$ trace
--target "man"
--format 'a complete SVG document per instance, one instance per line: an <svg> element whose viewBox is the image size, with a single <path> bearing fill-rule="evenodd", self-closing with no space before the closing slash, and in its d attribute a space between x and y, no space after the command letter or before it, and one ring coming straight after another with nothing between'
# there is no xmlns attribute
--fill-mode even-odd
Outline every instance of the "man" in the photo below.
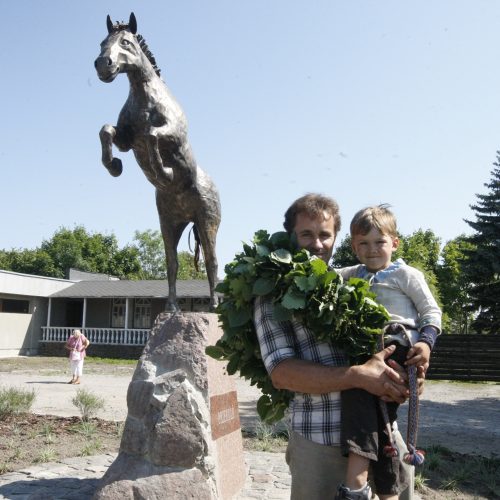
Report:
<svg viewBox="0 0 500 500"><path fill-rule="evenodd" d="M340 391L353 388L361 388L388 401L404 402L409 392L400 367L389 359L390 367L384 361L393 351L393 347L389 347L378 353L363 365L347 367L347 360L343 352L330 344L317 342L312 333L297 322L278 322L274 320L272 302L260 298L255 301L254 320L264 363L276 388L289 390L296 393L291 405L291 430L286 457L292 476L291 500L321 500L334 497L337 486L344 481L347 461L340 453ZM296 200L285 213L284 227L289 234L295 233L298 245L328 263L332 255L334 243L341 224L338 205L333 199L317 194L308 194Z"/></svg>

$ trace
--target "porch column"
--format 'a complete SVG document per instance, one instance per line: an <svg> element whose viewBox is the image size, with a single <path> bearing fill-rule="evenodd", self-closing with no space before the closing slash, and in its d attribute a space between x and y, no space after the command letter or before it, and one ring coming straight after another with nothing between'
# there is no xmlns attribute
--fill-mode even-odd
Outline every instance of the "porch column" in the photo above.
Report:
<svg viewBox="0 0 500 500"><path fill-rule="evenodd" d="M82 328L84 329L86 325L87 304L87 298L84 298L83 305L83 313L82 324Z"/></svg>
<svg viewBox="0 0 500 500"><path fill-rule="evenodd" d="M128 319L129 317L129 298L126 298L125 307L125 327L126 331L129 327Z"/></svg>
<svg viewBox="0 0 500 500"><path fill-rule="evenodd" d="M50 327L51 325L51 311L52 301L50 297L49 296L48 303L48 308L47 325L45 326Z"/></svg>

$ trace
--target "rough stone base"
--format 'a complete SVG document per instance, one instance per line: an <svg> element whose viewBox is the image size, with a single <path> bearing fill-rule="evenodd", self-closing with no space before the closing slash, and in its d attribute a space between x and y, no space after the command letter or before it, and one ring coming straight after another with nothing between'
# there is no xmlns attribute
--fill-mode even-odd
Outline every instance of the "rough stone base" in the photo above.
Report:
<svg viewBox="0 0 500 500"><path fill-rule="evenodd" d="M156 500L174 499L179 500L209 500L213 498L211 490L206 480L197 468L178 470L167 467L156 467L143 461L121 452L110 468L111 472L107 477L108 484L100 489L93 498L108 499L135 500L139 499ZM128 472L123 475L123 471Z"/></svg>
<svg viewBox="0 0 500 500"><path fill-rule="evenodd" d="M110 500L167 498L171 499L206 498L228 499L237 494L244 484L246 475L235 384L225 372L225 365L205 356L205 346L214 344L222 333L215 313L161 313L157 319L129 386L127 397L128 412L118 457L103 477L94 498Z"/></svg>

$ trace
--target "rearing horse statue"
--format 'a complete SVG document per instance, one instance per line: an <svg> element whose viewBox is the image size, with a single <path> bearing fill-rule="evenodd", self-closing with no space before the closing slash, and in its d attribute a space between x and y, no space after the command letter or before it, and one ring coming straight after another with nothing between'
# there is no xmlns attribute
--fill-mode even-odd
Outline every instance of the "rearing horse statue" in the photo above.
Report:
<svg viewBox="0 0 500 500"><path fill-rule="evenodd" d="M101 53L94 63L100 81L111 83L119 73L127 73L130 85L129 95L119 115L117 126L104 125L100 132L102 151L102 162L112 176L118 176L123 172L121 159L113 157L112 144L123 152L133 150L136 160L147 178L156 189L156 201L163 240L165 245L169 291L166 310L179 311L176 299L176 281L178 268L177 247L181 236L188 223L193 222L196 242L195 261L196 266L201 242L210 289L212 309L216 305L215 288L217 277L216 236L220 221L220 203L217 189L207 174L198 167L187 138L187 123L184 113L161 78L155 60L142 36L137 33L137 20L132 12L128 23L113 23L108 14L107 19L108 35L101 44Z"/></svg>

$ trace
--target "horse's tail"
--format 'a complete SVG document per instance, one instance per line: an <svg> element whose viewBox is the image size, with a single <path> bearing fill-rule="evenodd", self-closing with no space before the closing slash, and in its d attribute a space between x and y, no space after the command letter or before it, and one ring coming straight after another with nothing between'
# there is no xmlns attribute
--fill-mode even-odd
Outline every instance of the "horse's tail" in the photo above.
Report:
<svg viewBox="0 0 500 500"><path fill-rule="evenodd" d="M200 252L200 248L201 244L199 234L195 224L193 224L192 229L195 241L194 260L194 266L196 271L199 272L199 266ZM189 247L191 251L191 245L189 240Z"/></svg>

